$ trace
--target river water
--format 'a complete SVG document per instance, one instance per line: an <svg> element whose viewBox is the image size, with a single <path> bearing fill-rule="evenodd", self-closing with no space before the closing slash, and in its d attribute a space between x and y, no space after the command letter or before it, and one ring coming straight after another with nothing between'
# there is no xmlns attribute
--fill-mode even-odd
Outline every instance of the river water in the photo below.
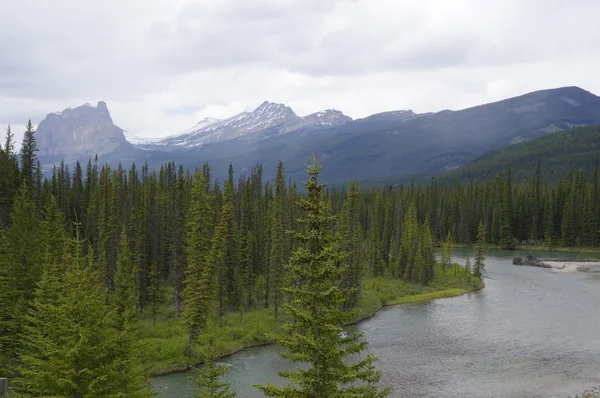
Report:
<svg viewBox="0 0 600 398"><path fill-rule="evenodd" d="M600 385L600 273L588 272L563 273L548 269L512 266L512 252L491 251L487 253L485 287L481 291L454 298L436 300L428 303L396 306L385 308L372 318L352 327L349 332L357 331L363 333L372 352L379 356L378 366L382 371L382 385L392 386L392 397L567 397L595 385ZM232 366L226 380L241 397L263 397L251 384L270 382L282 383L276 372L291 366L277 355L277 346L246 349L221 361ZM155 390L163 397L176 398L193 397L194 385L187 379L189 372L158 377L153 380ZM537 252L538 257L572 258L578 255ZM464 249L454 254L453 261L464 263Z"/></svg>

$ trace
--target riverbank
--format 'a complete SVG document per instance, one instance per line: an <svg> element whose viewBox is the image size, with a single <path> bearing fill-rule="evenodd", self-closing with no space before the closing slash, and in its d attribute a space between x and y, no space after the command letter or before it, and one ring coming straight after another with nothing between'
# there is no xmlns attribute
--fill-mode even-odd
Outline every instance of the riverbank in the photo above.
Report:
<svg viewBox="0 0 600 398"><path fill-rule="evenodd" d="M540 245L519 245L514 249L504 249L499 245L495 245L489 244L485 246L488 249L501 250L517 252L526 252L530 251L537 252L543 251L544 252L550 251L554 252L577 253L586 253L597 254L597 256L600 260L600 248L588 247L568 247ZM474 249L474 244L458 244L454 243L454 248Z"/></svg>
<svg viewBox="0 0 600 398"><path fill-rule="evenodd" d="M437 264L433 282L428 286L422 287L418 285L388 278L372 278L363 280L363 291L353 324L369 318L376 314L381 308L392 305L423 302L446 297L453 297L481 289L484 285L479 279L467 276L464 272L464 268L458 265L453 265L444 269ZM149 374L155 376L188 370L192 364L199 362L199 358L188 358L183 354L187 341L187 332L181 319L174 318L171 310L166 308L158 317L156 327L151 319L144 319L141 330L140 345L140 355ZM281 324L275 321L272 309L261 309L242 314L238 313L231 313L224 316L221 327L217 322L211 325L203 336L217 336L215 349L220 357L229 356L245 348L254 347L273 343L281 329ZM208 338L204 342L201 337L199 345L208 344Z"/></svg>

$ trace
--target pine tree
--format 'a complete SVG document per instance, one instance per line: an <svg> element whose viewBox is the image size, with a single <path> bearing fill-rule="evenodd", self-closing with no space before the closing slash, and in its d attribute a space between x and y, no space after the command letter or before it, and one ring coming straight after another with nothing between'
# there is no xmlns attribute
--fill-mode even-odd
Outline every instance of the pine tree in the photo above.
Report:
<svg viewBox="0 0 600 398"><path fill-rule="evenodd" d="M418 241L418 227L416 203L412 201L409 206L408 211L405 217L402 229L402 234L400 246L400 253L399 258L400 266L398 267L399 271L404 273L404 276L407 281L414 281L414 272Z"/></svg>
<svg viewBox="0 0 600 398"><path fill-rule="evenodd" d="M6 140L3 148L0 148L0 228L4 225L8 225L10 220L10 214L13 204L13 200L19 185L19 167L16 155L14 152L13 134L9 125L6 131Z"/></svg>
<svg viewBox="0 0 600 398"><path fill-rule="evenodd" d="M307 215L299 221L304 225L305 231L294 235L302 244L292 253L289 270L297 284L284 290L291 296L286 308L292 322L285 326L291 335L281 341L286 350L281 356L292 361L306 363L308 367L279 373L282 377L290 379L291 384L281 387L273 385L257 386L265 395L275 397L381 397L389 395L389 389L379 390L376 385L382 374L374 368L375 358L370 353L361 359L354 359L351 364L345 361L367 349L367 343L358 335L341 337L342 327L353 315L340 309L349 296L337 286L345 271L343 264L344 254L340 252L340 244L329 229L335 218L330 215L323 199L323 185L318 184L319 165L314 157L307 171L311 179L305 183L307 195L298 203Z"/></svg>
<svg viewBox="0 0 600 398"><path fill-rule="evenodd" d="M453 241L452 235L450 231L448 231L446 238L442 245L442 267L448 266L451 264L452 260L451 255L452 257Z"/></svg>
<svg viewBox="0 0 600 398"><path fill-rule="evenodd" d="M513 233L513 202L511 168L510 163L507 167L506 181L504 183L502 191L503 192L500 216L500 243L503 249L515 249L515 239Z"/></svg>
<svg viewBox="0 0 600 398"><path fill-rule="evenodd" d="M115 277L115 288L111 298L112 303L111 325L114 330L112 353L115 358L115 375L112 381L116 392L115 396L128 397L147 397L152 396L149 386L149 381L144 374L144 370L137 359L136 344L139 331L139 316L136 308L135 285L135 276L133 272L133 264L127 235L124 226L121 233L117 258L117 265Z"/></svg>
<svg viewBox="0 0 600 398"><path fill-rule="evenodd" d="M466 275L469 280L472 273L472 267L470 259L471 258L467 255L465 267L465 273Z"/></svg>
<svg viewBox="0 0 600 398"><path fill-rule="evenodd" d="M99 282L99 277L89 257L87 262L81 255L83 242L76 238L71 241L69 253L60 269L53 272L45 272L35 293L35 300L27 318L21 362L20 376L17 383L20 392L36 396L67 396L74 397L103 396L119 396L118 387L112 383L116 375L116 360L113 347L115 335L110 325L110 317L105 301L105 293Z"/></svg>
<svg viewBox="0 0 600 398"><path fill-rule="evenodd" d="M197 387L194 396L196 398L232 398L236 396L236 393L231 391L230 387L227 383L223 383L220 379L230 371L229 367L215 363L214 342L212 335L209 340L209 353L203 355L204 366L200 368L192 368L197 374L197 378L189 377L189 378Z"/></svg>
<svg viewBox="0 0 600 398"><path fill-rule="evenodd" d="M186 220L186 229L185 246L187 258L187 267L185 271L185 285L183 293L184 304L183 317L189 332L189 338L186 350L189 354L199 334L201 329L205 327L209 317L207 298L211 292L203 291L203 287L210 281L204 279L207 274L205 270L208 260L210 246L210 233L209 229L211 217L211 212L205 179L202 174L197 173L193 182L191 202Z"/></svg>
<svg viewBox="0 0 600 398"><path fill-rule="evenodd" d="M38 218L36 205L33 200L28 184L23 184L16 197L11 215L11 226L3 235L3 243L0 249L0 309L0 361L0 365L5 374L11 375L10 366L15 361L22 342L20 335L23 329L24 322L24 316L33 301L35 288L40 279L42 273L45 248L40 231L40 222Z"/></svg>
<svg viewBox="0 0 600 398"><path fill-rule="evenodd" d="M226 246L233 214L233 205L229 199L223 205L221 209L221 215L212 240L210 256L204 271L202 287L205 293L206 310L209 314L215 299L219 298L219 316L221 322L221 316L225 314L224 292L226 284L225 276L227 271L226 258Z"/></svg>
<svg viewBox="0 0 600 398"><path fill-rule="evenodd" d="M428 218L420 229L418 247L416 256L415 265L417 272L415 276L415 281L417 281L423 286L433 279L433 271L435 263L433 240Z"/></svg>
<svg viewBox="0 0 600 398"><path fill-rule="evenodd" d="M21 182L33 187L37 170L37 158L36 153L38 149L35 137L35 131L31 120L29 120L25 131L21 148L20 158L21 160Z"/></svg>
<svg viewBox="0 0 600 398"><path fill-rule="evenodd" d="M347 195L343 207L339 222L339 231L342 250L350 254L345 258L346 268L346 272L342 280L342 288L348 290L349 296L345 304L345 309L352 309L357 305L360 297L360 292L362 272L361 262L362 228L360 224L360 210L358 182L350 182Z"/></svg>
<svg viewBox="0 0 600 398"><path fill-rule="evenodd" d="M477 239L475 250L475 260L473 266L473 275L476 277L481 279L483 270L485 269L485 247L486 243L485 236L485 231L483 221L481 221L478 228Z"/></svg>
<svg viewBox="0 0 600 398"><path fill-rule="evenodd" d="M279 319L279 308L282 302L281 286L284 280L285 252L286 239L285 232L285 216L284 209L285 191L286 187L283 166L283 162L279 161L275 185L275 194L271 208L271 244L269 268L270 273L271 303L273 306L275 319Z"/></svg>
<svg viewBox="0 0 600 398"><path fill-rule="evenodd" d="M157 262L153 260L151 267L149 275L148 298L148 302L152 316L154 326L156 326L156 320L159 309L161 302L161 295L162 291L161 289L159 276L160 272L159 271Z"/></svg>

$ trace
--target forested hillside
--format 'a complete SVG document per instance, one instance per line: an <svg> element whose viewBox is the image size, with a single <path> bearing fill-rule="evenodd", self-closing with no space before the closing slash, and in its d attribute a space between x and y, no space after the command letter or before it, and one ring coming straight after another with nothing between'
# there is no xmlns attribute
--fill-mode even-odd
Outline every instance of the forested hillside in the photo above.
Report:
<svg viewBox="0 0 600 398"><path fill-rule="evenodd" d="M43 178L37 162L35 135L32 128L25 135L18 163L10 132L0 153L0 326L0 373L16 378L19 390L40 395L66 395L84 388L100 397L106 389L121 391L127 396L148 396L147 374L159 370L151 364L159 359L173 366L194 364L194 346L207 344L205 331L241 322L259 311L266 312L274 329L286 320L281 311L290 296L283 287L293 286L304 274L300 265L318 236L325 254L335 249L344 255L326 260L343 268L331 268L326 278L333 278L348 297L334 302L348 310L359 307L365 294L364 277L388 281L394 289L417 292L429 286L449 286L456 281L473 286L471 271L451 266L449 251L444 249L442 264L435 264L434 246L443 241L447 250L454 243L479 243L480 254L485 241L511 249L519 242L595 246L600 245L600 197L598 169L589 172L573 170L555 185L544 183L540 163L525 183L513 185L510 166L495 178L479 182L441 186L434 180L427 187L410 186L361 191L355 181L342 190L323 190L322 196L308 197L293 183L287 183L283 162L277 168L275 182L263 181L263 167L258 165L246 176L236 176L231 166L226 181L215 180L208 165L193 171L169 162L154 172L147 165L111 168L90 160L85 167L57 166L50 178ZM307 189L322 189L316 182L318 166L314 162ZM475 257L474 279L480 275L484 264ZM168 340L180 329L186 337Z"/></svg>
<svg viewBox="0 0 600 398"><path fill-rule="evenodd" d="M533 140L515 144L496 150L477 159L471 163L454 171L448 173L442 178L447 179L486 179L505 169L507 164L511 164L515 181L524 181L529 177L537 162L540 161L542 179L554 182L565 177L572 168L579 168L591 172L600 158L600 126L593 125L555 133Z"/></svg>

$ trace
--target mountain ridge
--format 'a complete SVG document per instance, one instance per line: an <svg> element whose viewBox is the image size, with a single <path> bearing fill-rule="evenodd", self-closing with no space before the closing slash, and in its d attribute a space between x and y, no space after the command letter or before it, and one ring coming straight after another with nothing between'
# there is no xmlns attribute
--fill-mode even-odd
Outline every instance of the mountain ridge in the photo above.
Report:
<svg viewBox="0 0 600 398"><path fill-rule="evenodd" d="M330 109L317 112L301 117L296 114L288 105L265 101L251 112L245 111L224 119L206 118L200 121L194 126L179 134L174 134L161 139L137 142L136 147L149 151L160 150L172 151L182 148L189 149L210 143L226 141L273 128L278 128L281 135L303 126L335 125L349 122L353 120L338 110Z"/></svg>
<svg viewBox="0 0 600 398"><path fill-rule="evenodd" d="M323 177L328 181L337 183L352 180L384 180L414 176L434 176L462 167L486 153L515 143L532 140L548 134L580 126L600 123L600 97L577 87L570 87L541 90L470 108L418 114L410 110L384 112L354 120L335 110L320 111L303 117L298 116L288 106L265 101L252 112L243 112L223 120L207 119L201 121L185 135L162 138L160 144L123 144L122 130L107 120L98 120L99 115L90 118L88 129L104 136L101 126L109 126L117 132L112 143L102 152L101 161L112 163L127 162L147 163L153 169L169 161L193 168L208 162L218 178L223 179L230 162L240 175L248 172L253 167L261 163L267 179L272 178L279 160L284 161L287 176L298 180L303 177L306 160L314 155L324 164ZM67 158L87 161L102 146L88 144L81 153L71 153ZM77 134L79 130L70 128L67 119L65 125L57 129L58 134ZM51 156L46 162L60 162L59 156ZM99 108L87 105L80 107L87 111ZM61 118L62 114L53 116L48 115L46 119ZM193 145L183 145L187 139ZM68 145L63 145L63 149L73 149Z"/></svg>

